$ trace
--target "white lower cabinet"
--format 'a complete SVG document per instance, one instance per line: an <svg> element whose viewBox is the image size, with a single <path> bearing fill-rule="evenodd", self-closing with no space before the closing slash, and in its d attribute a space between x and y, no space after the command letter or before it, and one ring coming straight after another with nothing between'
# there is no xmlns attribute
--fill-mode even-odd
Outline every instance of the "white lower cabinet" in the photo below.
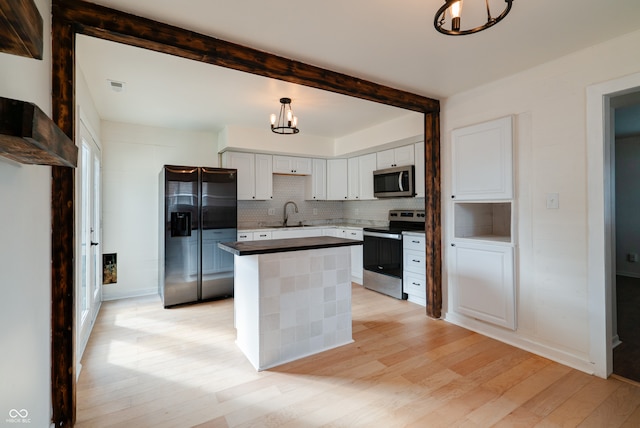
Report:
<svg viewBox="0 0 640 428"><path fill-rule="evenodd" d="M317 236L321 233L321 229L309 229L300 227L302 228L287 229L283 230L275 230L271 232L271 239L277 239L300 238Z"/></svg>
<svg viewBox="0 0 640 428"><path fill-rule="evenodd" d="M363 280L363 245L351 246L351 271L352 281L362 286ZM340 237L354 240L363 241L363 230L359 228L344 228Z"/></svg>
<svg viewBox="0 0 640 428"><path fill-rule="evenodd" d="M244 232L238 231L237 236L237 241L249 241L253 240L253 232Z"/></svg>
<svg viewBox="0 0 640 428"><path fill-rule="evenodd" d="M270 231L257 231L252 233L252 240L266 240L273 239L272 236L272 232Z"/></svg>
<svg viewBox="0 0 640 428"><path fill-rule="evenodd" d="M516 329L515 299L514 245L504 245L479 242L470 242L459 240L450 245L450 279L453 295L453 308L455 312L483 321L514 330Z"/></svg>
<svg viewBox="0 0 640 428"><path fill-rule="evenodd" d="M426 262L425 239L424 234L412 233L405 233L403 236L403 292L408 295L408 300L414 303L426 306Z"/></svg>

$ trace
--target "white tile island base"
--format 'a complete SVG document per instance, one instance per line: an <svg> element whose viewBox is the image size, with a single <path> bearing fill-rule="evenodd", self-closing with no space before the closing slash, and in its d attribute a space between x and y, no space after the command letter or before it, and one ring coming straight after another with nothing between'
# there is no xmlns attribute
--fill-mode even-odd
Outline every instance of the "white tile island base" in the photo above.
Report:
<svg viewBox="0 0 640 428"><path fill-rule="evenodd" d="M257 370L262 370L353 342L352 333L350 246L262 254L246 255L235 255L235 286L234 297L237 344Z"/></svg>

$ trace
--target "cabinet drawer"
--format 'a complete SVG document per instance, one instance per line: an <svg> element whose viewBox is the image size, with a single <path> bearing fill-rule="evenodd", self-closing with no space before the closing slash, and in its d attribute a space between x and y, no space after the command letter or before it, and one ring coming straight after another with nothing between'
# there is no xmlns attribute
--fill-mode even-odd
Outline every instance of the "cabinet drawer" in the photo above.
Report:
<svg viewBox="0 0 640 428"><path fill-rule="evenodd" d="M238 232L237 237L237 241L248 241L253 240L253 233L251 232Z"/></svg>
<svg viewBox="0 0 640 428"><path fill-rule="evenodd" d="M253 232L253 240L267 240L272 239L272 232L270 231L261 231L259 232Z"/></svg>
<svg viewBox="0 0 640 428"><path fill-rule="evenodd" d="M403 291L408 294L413 295L420 297L425 298L426 294L426 280L424 275L420 275L409 272L407 272L403 279Z"/></svg>
<svg viewBox="0 0 640 428"><path fill-rule="evenodd" d="M345 228L343 237L347 239L350 239L362 241L363 239L363 231L361 230L350 229L346 229Z"/></svg>
<svg viewBox="0 0 640 428"><path fill-rule="evenodd" d="M421 252L411 250L407 250L403 252L403 270L425 275L426 270L426 258L423 252Z"/></svg>
<svg viewBox="0 0 640 428"><path fill-rule="evenodd" d="M424 253L426 246L426 240L424 236L403 235L403 248L409 250L413 250L418 251Z"/></svg>

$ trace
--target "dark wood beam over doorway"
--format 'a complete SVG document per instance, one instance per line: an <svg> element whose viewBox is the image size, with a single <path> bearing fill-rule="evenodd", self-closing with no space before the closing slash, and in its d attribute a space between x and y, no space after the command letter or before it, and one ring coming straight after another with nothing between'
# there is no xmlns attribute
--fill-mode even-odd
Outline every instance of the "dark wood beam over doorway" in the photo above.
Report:
<svg viewBox="0 0 640 428"><path fill-rule="evenodd" d="M75 35L82 34L241 71L419 112L425 114L425 183L427 292L427 315L437 318L441 315L441 254L439 101L278 56L162 23L82 1L72 0L52 0L52 34L53 40L52 63L53 119L71 139L76 128L74 75ZM74 174L71 168L53 167L52 180L52 212L53 238L52 277L53 300L52 305L52 388L53 422L57 427L72 426L75 421L75 382L73 329L74 287L73 282L74 202Z"/></svg>

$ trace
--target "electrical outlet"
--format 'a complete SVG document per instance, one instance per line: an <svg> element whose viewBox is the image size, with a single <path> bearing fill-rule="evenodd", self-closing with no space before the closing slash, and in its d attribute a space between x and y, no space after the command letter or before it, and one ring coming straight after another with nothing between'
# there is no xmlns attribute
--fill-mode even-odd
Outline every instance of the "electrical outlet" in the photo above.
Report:
<svg viewBox="0 0 640 428"><path fill-rule="evenodd" d="M275 208L269 208L268 211L268 215L275 215Z"/></svg>
<svg viewBox="0 0 640 428"><path fill-rule="evenodd" d="M627 261L633 263L637 263L638 261L638 254L636 253L628 253L627 256Z"/></svg>
<svg viewBox="0 0 640 428"><path fill-rule="evenodd" d="M546 208L549 209L558 209L559 207L559 194L557 193L547 193L546 196Z"/></svg>

